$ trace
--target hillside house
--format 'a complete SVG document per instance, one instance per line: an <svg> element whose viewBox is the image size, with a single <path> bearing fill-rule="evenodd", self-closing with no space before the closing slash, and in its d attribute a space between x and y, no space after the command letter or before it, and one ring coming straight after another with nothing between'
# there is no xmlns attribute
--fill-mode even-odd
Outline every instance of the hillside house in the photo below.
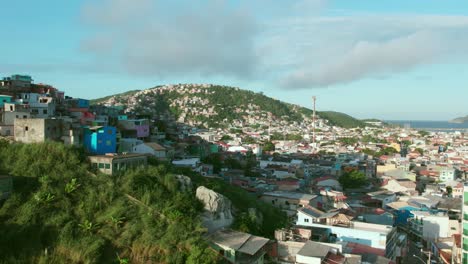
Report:
<svg viewBox="0 0 468 264"><path fill-rule="evenodd" d="M157 143L153 142L147 142L149 143L145 143L137 145L133 147L133 153L138 153L145 154L143 153L149 154L159 159L163 160L167 158L167 149L163 146Z"/></svg>
<svg viewBox="0 0 468 264"><path fill-rule="evenodd" d="M107 154L105 155L88 156L89 159L93 168L97 169L101 172L105 174L112 175L116 175L125 171L139 167L147 167L147 160L148 156L145 154Z"/></svg>
<svg viewBox="0 0 468 264"><path fill-rule="evenodd" d="M264 257L266 253L266 247L269 239L237 231L227 229L225 230L220 230L210 235L209 240L211 245L224 259L230 263L239 263L264 264Z"/></svg>
<svg viewBox="0 0 468 264"><path fill-rule="evenodd" d="M107 126L95 126L93 127L87 127L83 128L83 142L85 149L89 152L93 154L99 155L103 155L107 153L116 153L117 135L117 131L115 127Z"/></svg>

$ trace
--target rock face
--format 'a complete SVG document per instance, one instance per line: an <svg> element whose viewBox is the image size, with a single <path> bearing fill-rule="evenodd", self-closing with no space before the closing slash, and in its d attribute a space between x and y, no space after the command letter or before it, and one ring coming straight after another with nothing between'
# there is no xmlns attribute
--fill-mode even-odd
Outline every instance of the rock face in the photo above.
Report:
<svg viewBox="0 0 468 264"><path fill-rule="evenodd" d="M227 227L231 225L234 219L232 215L232 205L230 200L221 194L218 193L203 186L199 186L196 191L196 196L199 200L203 202L205 211L202 217L203 225L207 228L209 232L213 232L221 228Z"/></svg>
<svg viewBox="0 0 468 264"><path fill-rule="evenodd" d="M175 175L175 178L179 181L180 185L180 189L185 192L186 191L191 191L192 189L192 183L191 179L187 176L183 175Z"/></svg>

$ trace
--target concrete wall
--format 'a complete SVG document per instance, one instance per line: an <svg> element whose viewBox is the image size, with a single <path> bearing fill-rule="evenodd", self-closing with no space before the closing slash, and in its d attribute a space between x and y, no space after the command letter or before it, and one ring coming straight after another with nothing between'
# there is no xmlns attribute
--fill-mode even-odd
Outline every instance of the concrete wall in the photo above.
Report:
<svg viewBox="0 0 468 264"><path fill-rule="evenodd" d="M332 226L312 223L312 218L300 212L299 211L298 216L297 225L308 226L322 228L330 230L330 233L335 234L338 240L356 243L369 246L376 248L382 249L386 249L387 232L385 232L357 229L356 226L357 225L364 228L364 225L371 227L373 225L365 223L354 222L356 228L349 228L336 226ZM305 219L309 219L309 222L306 222Z"/></svg>
<svg viewBox="0 0 468 264"><path fill-rule="evenodd" d="M298 254L297 256L296 254L296 263L301 264L321 264L322 262L321 258L315 257L311 257L303 256Z"/></svg>
<svg viewBox="0 0 468 264"><path fill-rule="evenodd" d="M20 142L27 143L43 142L46 140L52 140L56 141L61 139L61 120L55 119L40 119L28 118L26 119L15 119L14 126L14 132L15 140Z"/></svg>
<svg viewBox="0 0 468 264"><path fill-rule="evenodd" d="M427 216L423 218L423 238L425 239L434 240L438 238L445 238L450 236L450 232L449 228L450 228L448 216Z"/></svg>
<svg viewBox="0 0 468 264"><path fill-rule="evenodd" d="M14 125L15 118L16 119L21 119L30 118L30 113L26 112L2 112L1 115L0 123L1 123L4 125Z"/></svg>

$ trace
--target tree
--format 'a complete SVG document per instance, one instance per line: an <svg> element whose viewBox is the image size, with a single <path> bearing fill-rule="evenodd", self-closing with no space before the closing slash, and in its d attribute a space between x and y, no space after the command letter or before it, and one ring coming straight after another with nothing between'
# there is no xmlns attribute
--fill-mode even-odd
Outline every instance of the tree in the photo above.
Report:
<svg viewBox="0 0 468 264"><path fill-rule="evenodd" d="M417 151L417 152L421 154L419 155L424 155L424 150L421 148L416 148L415 151Z"/></svg>
<svg viewBox="0 0 468 264"><path fill-rule="evenodd" d="M231 136L227 135L223 135L221 138L221 141L225 141L223 142L229 141L233 139Z"/></svg>
<svg viewBox="0 0 468 264"><path fill-rule="evenodd" d="M264 143L263 147L263 151L274 151L275 149L275 145L270 141L268 141Z"/></svg>
<svg viewBox="0 0 468 264"><path fill-rule="evenodd" d="M418 134L423 137L429 136L431 134L429 132L421 130L422 131L418 131Z"/></svg>
<svg viewBox="0 0 468 264"><path fill-rule="evenodd" d="M344 189L353 188L359 188L367 184L368 180L365 174L361 172L356 170L351 170L353 171L345 172L338 180Z"/></svg>

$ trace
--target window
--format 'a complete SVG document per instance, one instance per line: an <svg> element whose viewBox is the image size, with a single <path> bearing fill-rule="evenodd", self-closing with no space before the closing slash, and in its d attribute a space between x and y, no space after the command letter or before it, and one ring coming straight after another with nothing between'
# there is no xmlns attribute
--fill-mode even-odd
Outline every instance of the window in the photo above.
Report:
<svg viewBox="0 0 468 264"><path fill-rule="evenodd" d="M47 109L43 109L43 114L47 114Z"/></svg>
<svg viewBox="0 0 468 264"><path fill-rule="evenodd" d="M108 163L105 164L105 169L110 169L110 164Z"/></svg>
<svg viewBox="0 0 468 264"><path fill-rule="evenodd" d="M23 118L26 119L27 117L27 115L23 115Z"/></svg>
<svg viewBox="0 0 468 264"><path fill-rule="evenodd" d="M99 167L98 166L98 164L96 163L92 163L92 167L95 168Z"/></svg>
<svg viewBox="0 0 468 264"><path fill-rule="evenodd" d="M28 126L25 126L25 131L28 131L29 130Z"/></svg>
<svg viewBox="0 0 468 264"><path fill-rule="evenodd" d="M304 222L309 223L309 219L308 218L304 218Z"/></svg>
<svg viewBox="0 0 468 264"><path fill-rule="evenodd" d="M104 163L99 163L99 169L103 169L104 167Z"/></svg>
<svg viewBox="0 0 468 264"><path fill-rule="evenodd" d="M19 118L19 115L16 115L16 118Z"/></svg>

